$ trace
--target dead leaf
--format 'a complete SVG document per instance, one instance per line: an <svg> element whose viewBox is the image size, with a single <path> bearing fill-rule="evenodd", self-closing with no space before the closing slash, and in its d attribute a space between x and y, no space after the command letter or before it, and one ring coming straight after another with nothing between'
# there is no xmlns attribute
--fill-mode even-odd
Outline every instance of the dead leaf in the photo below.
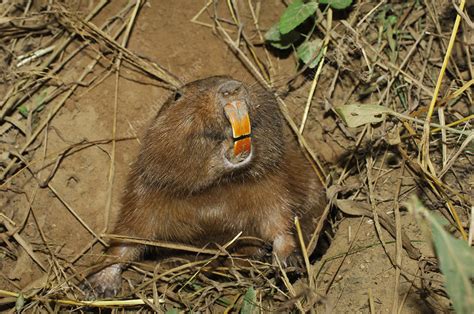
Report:
<svg viewBox="0 0 474 314"><path fill-rule="evenodd" d="M377 123L381 122L386 118L386 114L393 111L383 106L376 105L364 104L352 104L350 105L346 105L335 108L336 112L348 127L356 127L370 123Z"/></svg>

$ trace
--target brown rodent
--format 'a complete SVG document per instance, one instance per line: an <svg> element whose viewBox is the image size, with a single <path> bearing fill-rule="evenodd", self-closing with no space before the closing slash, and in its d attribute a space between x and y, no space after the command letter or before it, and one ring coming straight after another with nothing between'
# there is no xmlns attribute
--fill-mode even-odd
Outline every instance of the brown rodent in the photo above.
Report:
<svg viewBox="0 0 474 314"><path fill-rule="evenodd" d="M274 96L259 86L250 86L229 77L217 76L194 81L186 85L167 100L149 126L137 159L132 166L122 203L122 207L113 233L133 237L189 244L200 247L212 243L224 244L242 231L242 235L257 237L273 247L273 255L284 261L291 257L300 254L294 224L294 217L299 215L305 235L311 235L326 204L324 188L297 144L296 140L284 122ZM83 287L94 292L96 297L111 297L119 292L121 285L121 273L129 262L140 260L146 248L141 245L113 241L106 251L106 267L85 279Z"/></svg>

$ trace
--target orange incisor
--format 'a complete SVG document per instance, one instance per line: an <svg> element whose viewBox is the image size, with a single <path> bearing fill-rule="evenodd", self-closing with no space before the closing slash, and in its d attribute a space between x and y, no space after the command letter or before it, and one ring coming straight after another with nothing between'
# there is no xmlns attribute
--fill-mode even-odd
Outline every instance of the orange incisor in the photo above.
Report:
<svg viewBox="0 0 474 314"><path fill-rule="evenodd" d="M232 135L235 140L234 145L234 156L237 156L243 153L249 154L251 150L251 139L249 136L251 133L251 127L250 120L248 112L247 107L244 102L238 101L233 101L224 105L224 112L230 123L232 128Z"/></svg>
<svg viewBox="0 0 474 314"><path fill-rule="evenodd" d="M234 156L237 156L243 153L245 153L249 154L251 150L251 139L250 137L246 137L246 138L241 139L234 142Z"/></svg>

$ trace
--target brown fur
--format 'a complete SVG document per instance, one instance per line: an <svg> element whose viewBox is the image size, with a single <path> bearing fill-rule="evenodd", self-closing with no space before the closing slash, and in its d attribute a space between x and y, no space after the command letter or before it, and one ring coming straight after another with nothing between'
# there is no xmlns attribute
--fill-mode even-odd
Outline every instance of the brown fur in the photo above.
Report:
<svg viewBox="0 0 474 314"><path fill-rule="evenodd" d="M314 230L316 218L320 216L325 205L324 189L297 145L296 141L283 120L274 96L259 87L241 86L236 94L226 95L222 94L222 87L236 82L228 77L211 77L186 84L180 92L181 96L175 94L164 104L149 126L139 155L132 167L123 199L121 211L113 233L128 236L202 246L212 243L223 244L242 231L244 236L258 237L273 246L273 253L283 260L298 254L296 237L294 233L294 215L300 216L305 234L310 235ZM252 127L252 159L243 167L230 167L223 162L222 148L232 142L230 123L225 118L222 108L228 97L246 100ZM90 287L101 296L111 296L117 293L120 287L120 274L125 264L114 264L87 278ZM138 260L143 256L144 246L113 241L106 252L109 263L119 260L123 262Z"/></svg>

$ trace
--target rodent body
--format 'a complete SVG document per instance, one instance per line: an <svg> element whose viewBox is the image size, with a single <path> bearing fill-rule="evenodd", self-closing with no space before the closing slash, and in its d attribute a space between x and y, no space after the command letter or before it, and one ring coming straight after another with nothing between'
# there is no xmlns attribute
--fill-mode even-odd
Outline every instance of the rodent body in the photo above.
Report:
<svg viewBox="0 0 474 314"><path fill-rule="evenodd" d="M273 246L273 254L283 261L299 253L297 239L294 229L294 217L299 215L305 235L310 236L326 204L324 189L309 163L300 150L295 139L285 124L273 95L257 86L248 86L229 77L212 77L187 84L164 104L148 128L138 157L131 170L122 202L122 207L113 233L126 236L194 245L200 247L213 243L224 244L241 232L243 236L256 237ZM141 258L146 247L137 244L114 241L106 252L106 262L109 266L88 277L84 286L92 290L100 297L109 297L118 293L121 285L121 273L127 263Z"/></svg>

